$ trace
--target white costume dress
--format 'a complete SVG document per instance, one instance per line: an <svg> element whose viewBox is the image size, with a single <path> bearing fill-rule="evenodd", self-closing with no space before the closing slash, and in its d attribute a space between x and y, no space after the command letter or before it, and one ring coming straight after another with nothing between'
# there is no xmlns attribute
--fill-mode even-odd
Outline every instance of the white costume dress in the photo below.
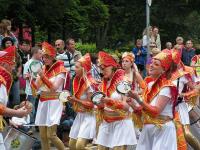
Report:
<svg viewBox="0 0 200 150"><path fill-rule="evenodd" d="M188 107L185 101L184 102L184 98L183 101L176 106L176 108L178 111L181 123L183 124L181 125L186 125L190 124L189 116L188 111ZM187 78L184 76L183 76L179 78L179 87L178 91L180 95L181 94L185 84L187 84L189 82ZM173 81L173 83L176 87L177 85L178 79L177 79Z"/></svg>
<svg viewBox="0 0 200 150"><path fill-rule="evenodd" d="M71 128L69 136L70 138L75 139L81 138L88 139L94 139L96 136L96 119L94 114L92 113L94 112L78 112ZM87 99L87 92L89 92L91 91L87 90L80 98L80 99L84 100L82 99Z"/></svg>
<svg viewBox="0 0 200 150"><path fill-rule="evenodd" d="M6 88L2 83L0 86L0 103L1 103L6 106L8 101L8 96ZM0 135L0 150L6 150L4 144L4 142L3 137L1 132Z"/></svg>
<svg viewBox="0 0 200 150"><path fill-rule="evenodd" d="M160 128L153 124L145 124L143 128L137 145L136 150L177 150L177 146L176 129L174 124L173 121L170 121L162 125L162 127ZM159 95L165 96L171 98L170 88L168 87L163 87L165 88L161 89L159 93L154 98L151 102L150 104L153 106L155 106ZM173 114L172 109L173 105L172 102L169 101L163 110L160 115L165 116L169 116L167 117L173 118ZM148 88L151 88L153 82L151 82L148 84Z"/></svg>
<svg viewBox="0 0 200 150"><path fill-rule="evenodd" d="M61 116L62 114L63 106L62 102L59 101L59 99L54 99L56 100L52 100L42 101L44 102L39 101L35 122L36 125L41 126L47 126L49 127L55 125L59 125ZM65 79L65 73L61 73L49 79L53 83L58 81L59 78L61 78ZM62 92L64 81L57 90L56 92ZM41 92L46 91L47 93L48 89L44 86L43 85L40 89Z"/></svg>
<svg viewBox="0 0 200 150"><path fill-rule="evenodd" d="M105 120L100 124L97 138L96 144L101 145L105 147L113 148L117 146L123 146L127 145L128 146L132 146L137 144L137 141L134 128L134 125L131 118L127 118L119 121L115 121L110 123L106 122ZM111 98L115 100L122 100L122 95L118 94L115 90L115 92L113 92L110 98ZM107 110L112 111L112 109L105 107L104 110ZM130 111L129 113L131 113Z"/></svg>

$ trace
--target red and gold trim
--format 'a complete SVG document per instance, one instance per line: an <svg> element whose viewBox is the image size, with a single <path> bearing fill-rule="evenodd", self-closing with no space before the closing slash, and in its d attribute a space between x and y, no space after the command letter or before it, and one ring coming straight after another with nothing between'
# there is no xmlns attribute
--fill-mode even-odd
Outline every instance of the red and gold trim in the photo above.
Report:
<svg viewBox="0 0 200 150"><path fill-rule="evenodd" d="M46 78L51 78L58 75L58 74L63 73L67 73L67 71L64 66L64 63L63 62L58 60L59 61L57 61L49 68L48 69L45 65L44 68L44 76L48 77Z"/></svg>
<svg viewBox="0 0 200 150"><path fill-rule="evenodd" d="M2 104L0 104L0 115L4 115L4 113L6 108L7 107Z"/></svg>
<svg viewBox="0 0 200 150"><path fill-rule="evenodd" d="M102 84L102 89L101 89L104 94L107 94L105 95L109 97L113 94L112 93L116 91L116 87L119 82L122 81L123 81L125 73L124 70L120 69L118 69L114 74L110 82L110 86L108 88L107 86L107 82L109 82L105 79L103 79Z"/></svg>
<svg viewBox="0 0 200 150"><path fill-rule="evenodd" d="M80 98L86 91L90 85L89 84L91 84L91 87L94 83L94 79L93 81L91 74L87 74L88 82L87 83L86 79L83 77L80 78L76 76L75 77L73 81L73 94L77 99L81 99ZM91 101L91 104L90 102L86 102L82 101L81 103L75 102L73 102L73 107L76 112L92 112L92 110L94 107L94 106ZM89 82L88 84L89 81L90 83Z"/></svg>
<svg viewBox="0 0 200 150"><path fill-rule="evenodd" d="M12 85L13 80L12 77L11 73L9 72L4 68L0 66L0 84L3 84L5 87L6 85L7 93L9 93Z"/></svg>

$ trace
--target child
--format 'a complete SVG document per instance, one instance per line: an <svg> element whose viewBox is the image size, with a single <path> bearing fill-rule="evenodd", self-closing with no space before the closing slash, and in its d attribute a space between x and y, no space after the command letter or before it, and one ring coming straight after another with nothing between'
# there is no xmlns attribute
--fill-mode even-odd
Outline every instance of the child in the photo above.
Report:
<svg viewBox="0 0 200 150"><path fill-rule="evenodd" d="M30 124L30 116L28 113L28 115L21 118L17 117L12 117L10 121L12 125L13 125L17 128L22 130L26 132L28 132L30 128L26 126L24 126L22 125ZM20 103L20 105L15 106L15 109L24 109L25 107L31 110L33 107L32 103L28 101L24 101Z"/></svg>

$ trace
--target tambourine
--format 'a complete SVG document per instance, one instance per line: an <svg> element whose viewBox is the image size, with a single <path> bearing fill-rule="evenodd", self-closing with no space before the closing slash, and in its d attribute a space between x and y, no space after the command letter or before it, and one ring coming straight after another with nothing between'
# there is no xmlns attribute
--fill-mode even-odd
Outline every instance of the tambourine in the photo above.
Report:
<svg viewBox="0 0 200 150"><path fill-rule="evenodd" d="M42 69L42 65L40 61L35 60L31 62L30 65L30 70L34 78L36 78L39 71L40 70Z"/></svg>
<svg viewBox="0 0 200 150"><path fill-rule="evenodd" d="M121 82L117 84L116 89L117 92L121 94L127 94L131 89L131 84L129 82L125 81L121 81Z"/></svg>
<svg viewBox="0 0 200 150"><path fill-rule="evenodd" d="M64 103L68 101L68 99L67 99L70 95L69 91L62 91L59 96L59 100Z"/></svg>
<svg viewBox="0 0 200 150"><path fill-rule="evenodd" d="M105 94L102 92L96 92L92 94L91 99L94 104L100 104L101 102L101 98L105 97Z"/></svg>

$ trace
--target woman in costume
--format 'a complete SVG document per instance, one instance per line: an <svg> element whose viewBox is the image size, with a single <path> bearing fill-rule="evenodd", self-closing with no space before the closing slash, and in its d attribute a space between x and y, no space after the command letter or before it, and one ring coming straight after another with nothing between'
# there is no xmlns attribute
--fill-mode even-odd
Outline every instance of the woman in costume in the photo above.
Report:
<svg viewBox="0 0 200 150"><path fill-rule="evenodd" d="M185 138L188 143L189 144L195 149L200 149L200 144L198 140L194 137L190 131L190 121L189 117L188 110L187 100L185 99L181 96L183 92L184 93L187 92L190 87L190 90L194 89L192 78L192 72L194 72L192 68L187 67L187 70L186 68L181 61L181 55L180 51L175 48L175 49L172 50L172 57L175 64L175 70L172 74L172 75L171 79L174 85L177 86L178 90L178 95L179 93L178 100L176 106L181 124L182 124Z"/></svg>
<svg viewBox="0 0 200 150"><path fill-rule="evenodd" d="M95 84L94 80L91 75L90 70L91 72L91 62L90 55L87 53L86 55L82 57L76 62L75 67L75 71L76 75L73 81L73 96L68 98L72 103L73 104L73 108L77 114L70 131L69 137L70 137L69 145L70 149L75 150L84 150L89 141L94 139L96 134L96 121L94 113L94 106L90 98L91 94L95 88Z"/></svg>
<svg viewBox="0 0 200 150"><path fill-rule="evenodd" d="M125 80L131 83L132 87L132 90L139 91L139 88L144 89L145 87L145 81L144 83L143 79L137 70L134 61L134 54L128 52L124 52L126 53L123 53L122 58L122 68L125 72L125 78L126 78Z"/></svg>
<svg viewBox="0 0 200 150"><path fill-rule="evenodd" d="M9 92L13 81L11 73L15 65L15 60L16 48L13 46L12 46L2 51L0 51L0 148L1 150L5 150L5 148L2 133L1 133L3 130L3 116L10 116L23 117L27 115L32 111L30 109L29 111L26 107L23 109L16 110L8 108L5 106L7 105Z"/></svg>
<svg viewBox="0 0 200 150"><path fill-rule="evenodd" d="M114 150L123 150L127 149L127 146L131 146L136 145L137 142L135 133L134 129L134 125L131 118L131 112L130 108L126 102L127 97L123 95L118 93L116 90L117 84L122 81L125 81L125 71L121 69L117 69L118 65L112 56L104 52L99 52L99 65L101 70L103 74L103 78L101 87L101 91L107 96L104 98L102 98L102 104L98 106L99 110L98 111L98 120L100 125L99 126L97 138L98 150L107 150L110 148Z"/></svg>
<svg viewBox="0 0 200 150"><path fill-rule="evenodd" d="M42 54L44 65L43 69L39 71L38 76L35 83L32 79L31 84L31 86L33 91L37 90L41 90L40 98L37 110L36 118L35 119L35 124L39 126L39 130L41 139L42 150L49 150L50 148L50 142L59 150L64 150L64 145L61 140L57 137L56 131L57 129L57 125L59 125L61 116L62 115L63 105L61 101L59 101L59 93L62 92L66 76L66 70L64 67L64 63L55 59L56 53L55 49L51 45L46 42L42 42Z"/></svg>
<svg viewBox="0 0 200 150"><path fill-rule="evenodd" d="M161 52L153 58L152 65L151 63L149 72L151 77L146 78L147 87L145 89L144 93L143 98L140 98L137 93L131 91L128 93L130 97L134 99L130 99L127 101L134 110L134 112L138 114L138 117L143 117L143 127L137 146L137 150L149 149L154 150L160 149L165 150L177 150L177 142L176 129L175 125L173 121L174 115L174 109L176 100L177 92L176 88L170 79L171 75L171 68L173 61L171 52ZM135 100L140 104L141 107L135 106L134 100ZM183 133L182 132L181 127L179 132ZM181 146L182 150L185 148ZM181 145L185 143L181 143Z"/></svg>

